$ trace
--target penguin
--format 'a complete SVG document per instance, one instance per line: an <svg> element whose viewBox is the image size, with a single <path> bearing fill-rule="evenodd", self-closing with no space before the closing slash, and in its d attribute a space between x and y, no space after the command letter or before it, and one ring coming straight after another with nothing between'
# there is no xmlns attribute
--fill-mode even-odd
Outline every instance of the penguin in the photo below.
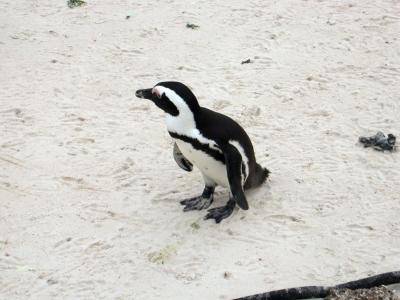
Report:
<svg viewBox="0 0 400 300"><path fill-rule="evenodd" d="M174 141L173 156L179 167L188 172L192 171L194 165L201 171L205 186L201 195L180 201L186 211L208 209L212 203L215 189L217 185L230 189L229 199L225 206L209 209L204 219L214 219L217 224L232 214L236 205L243 210L248 210L249 206L244 191L259 186L265 182L270 173L268 169L261 166L256 162L253 146L249 137L245 131L236 121L225 115L200 106L197 99L190 89L182 83L174 81L166 81L157 84L151 88L136 90L136 97L150 100L158 107L165 112L165 120L168 132Z"/></svg>

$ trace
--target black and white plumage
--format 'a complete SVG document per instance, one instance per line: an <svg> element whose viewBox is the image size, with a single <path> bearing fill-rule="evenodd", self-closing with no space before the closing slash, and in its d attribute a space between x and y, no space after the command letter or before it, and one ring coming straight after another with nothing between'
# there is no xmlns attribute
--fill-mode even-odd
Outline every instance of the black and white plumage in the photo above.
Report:
<svg viewBox="0 0 400 300"><path fill-rule="evenodd" d="M201 196L181 201L181 205L185 205L184 211L204 209L209 207L213 200L214 188L219 185L230 189L230 198L226 206L210 209L204 219L214 219L218 223L232 213L236 204L246 211L249 207L243 190L256 187L262 184L268 176L269 172L266 168L262 168L256 161L253 147L249 137L241 126L229 117L200 106L196 98L189 88L182 83L169 81L159 83L152 88L137 90L136 97L149 99L166 113L166 123L169 134L175 141L173 152L174 159L180 167L186 171L191 171L194 165L201 171L206 185Z"/></svg>

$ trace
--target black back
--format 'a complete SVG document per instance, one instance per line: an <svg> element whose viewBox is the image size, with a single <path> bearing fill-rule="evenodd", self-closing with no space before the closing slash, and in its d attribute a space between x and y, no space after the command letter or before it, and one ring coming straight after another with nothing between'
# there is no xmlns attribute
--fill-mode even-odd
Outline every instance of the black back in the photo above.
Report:
<svg viewBox="0 0 400 300"><path fill-rule="evenodd" d="M199 113L195 115L196 126L201 133L207 138L224 144L229 142L229 140L238 141L243 148L247 157L249 158L249 165L251 169L255 162L255 156L253 147L251 141L249 137L243 128L234 120L227 116L203 107L201 107Z"/></svg>

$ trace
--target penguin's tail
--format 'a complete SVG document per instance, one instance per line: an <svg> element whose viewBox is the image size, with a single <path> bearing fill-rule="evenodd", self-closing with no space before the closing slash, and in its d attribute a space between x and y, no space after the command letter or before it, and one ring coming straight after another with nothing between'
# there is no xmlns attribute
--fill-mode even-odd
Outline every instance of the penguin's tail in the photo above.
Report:
<svg viewBox="0 0 400 300"><path fill-rule="evenodd" d="M267 168L262 167L261 165L257 164L256 169L256 176L257 180L256 182L256 186L258 186L264 183L269 176L270 172Z"/></svg>
<svg viewBox="0 0 400 300"><path fill-rule="evenodd" d="M244 185L245 190L255 188L263 184L269 176L270 172L267 168L264 168L257 163L256 162L256 167L252 177L246 182L245 187Z"/></svg>

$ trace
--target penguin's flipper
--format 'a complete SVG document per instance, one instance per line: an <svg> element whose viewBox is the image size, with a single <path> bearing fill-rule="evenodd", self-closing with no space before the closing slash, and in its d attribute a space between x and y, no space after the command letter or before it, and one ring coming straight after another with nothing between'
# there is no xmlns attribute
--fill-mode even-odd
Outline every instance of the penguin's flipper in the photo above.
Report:
<svg viewBox="0 0 400 300"><path fill-rule="evenodd" d="M176 143L174 143L173 151L173 155L174 159L178 165L180 167L184 170L189 172L193 170L193 166L191 162L185 158L185 157L180 150Z"/></svg>
<svg viewBox="0 0 400 300"><path fill-rule="evenodd" d="M224 143L219 145L224 154L225 162L226 163L227 175L232 195L233 198L240 208L244 210L248 210L249 206L246 198L244 192L242 182L243 184L242 175L242 157L240 153L234 145L228 143Z"/></svg>

